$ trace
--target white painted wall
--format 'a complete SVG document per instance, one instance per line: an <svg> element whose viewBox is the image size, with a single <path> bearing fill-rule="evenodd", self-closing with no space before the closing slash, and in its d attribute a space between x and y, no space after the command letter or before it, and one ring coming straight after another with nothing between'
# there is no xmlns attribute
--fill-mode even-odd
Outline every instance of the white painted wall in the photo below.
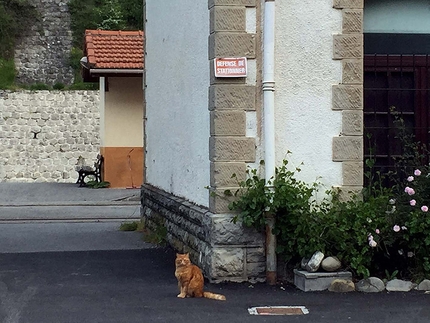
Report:
<svg viewBox="0 0 430 323"><path fill-rule="evenodd" d="M183 0L146 0L146 50L147 54L145 63L146 71L146 143L146 182L150 184L204 206L209 205L209 192L205 187L209 185L210 179L209 147L208 142L210 136L208 102L209 72L208 49L209 23L209 13L207 1Z"/></svg>
<svg viewBox="0 0 430 323"><path fill-rule="evenodd" d="M341 62L332 59L333 55L333 35L341 33L342 19L340 10L332 9L332 0L291 0L276 2L276 90L275 94L276 146L276 157L278 166L286 156L289 149L293 154L287 158L292 166L298 166L303 161L302 172L299 174L300 178L310 183L315 181L317 177L322 176L321 181L329 187L342 184L341 169L341 163L332 162L332 138L339 135L341 131L341 112L332 111L332 86L341 82Z"/></svg>
<svg viewBox="0 0 430 323"><path fill-rule="evenodd" d="M366 0L364 11L364 32L369 33L429 33L430 27L430 1L426 0Z"/></svg>

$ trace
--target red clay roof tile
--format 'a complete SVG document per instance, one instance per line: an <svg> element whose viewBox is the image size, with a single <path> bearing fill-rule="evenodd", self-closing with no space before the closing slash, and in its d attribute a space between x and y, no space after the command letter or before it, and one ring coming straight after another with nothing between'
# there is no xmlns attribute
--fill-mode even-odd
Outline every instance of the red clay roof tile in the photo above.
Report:
<svg viewBox="0 0 430 323"><path fill-rule="evenodd" d="M119 31L97 30L85 30L85 55L87 56L89 67L97 69L143 69L144 63L143 50L143 43L144 39L143 35L143 31Z"/></svg>

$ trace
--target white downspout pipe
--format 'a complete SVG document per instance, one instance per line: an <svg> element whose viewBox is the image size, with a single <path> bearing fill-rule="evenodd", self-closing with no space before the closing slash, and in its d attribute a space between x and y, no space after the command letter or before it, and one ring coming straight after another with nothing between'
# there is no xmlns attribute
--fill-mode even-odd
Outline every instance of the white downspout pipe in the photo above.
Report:
<svg viewBox="0 0 430 323"><path fill-rule="evenodd" d="M274 75L275 69L275 0L265 0L264 11L263 34L263 80L262 84L263 88L263 129L265 157L265 170L266 186L272 191L273 187L270 181L275 176L275 119L274 115L275 105L275 79ZM267 210L266 215L267 224L266 229L266 279L268 284L272 285L276 284L277 278L276 240L276 236L272 232L275 222L275 218L271 210Z"/></svg>

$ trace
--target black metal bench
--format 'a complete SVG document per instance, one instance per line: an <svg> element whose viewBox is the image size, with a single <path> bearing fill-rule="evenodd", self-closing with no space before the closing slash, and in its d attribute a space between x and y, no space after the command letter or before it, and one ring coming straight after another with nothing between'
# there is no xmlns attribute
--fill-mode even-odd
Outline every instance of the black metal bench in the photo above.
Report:
<svg viewBox="0 0 430 323"><path fill-rule="evenodd" d="M77 171L79 175L76 183L81 187L87 185L85 181L85 180L87 176L92 176L94 177L94 181L101 183L102 181L102 167L104 159L102 155L98 154L100 155L97 155L97 160L94 164L94 168L93 168L89 166L84 166L82 165L77 168Z"/></svg>

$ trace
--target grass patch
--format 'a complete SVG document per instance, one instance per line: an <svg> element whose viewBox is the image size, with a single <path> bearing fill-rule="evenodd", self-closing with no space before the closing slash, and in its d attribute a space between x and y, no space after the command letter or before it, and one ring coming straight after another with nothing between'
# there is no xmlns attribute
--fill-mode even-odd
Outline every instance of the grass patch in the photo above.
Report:
<svg viewBox="0 0 430 323"><path fill-rule="evenodd" d="M12 86L14 82L16 74L16 72L13 59L8 60L0 58L0 89L10 89Z"/></svg>
<svg viewBox="0 0 430 323"><path fill-rule="evenodd" d="M104 181L100 182L93 180L92 181L88 181L86 184L87 187L95 189L104 188L108 188L110 186L110 182Z"/></svg>
<svg viewBox="0 0 430 323"><path fill-rule="evenodd" d="M126 222L121 224L119 230L122 231L136 231L138 228L139 227L139 223L136 221L132 221L134 222Z"/></svg>
<svg viewBox="0 0 430 323"><path fill-rule="evenodd" d="M135 231L142 232L143 236L142 238L145 242L161 246L165 246L167 242L166 238L167 236L167 229L161 225L157 225L154 229L150 229L146 227L143 221L135 221L131 222L125 222L121 224L119 230L122 231Z"/></svg>

